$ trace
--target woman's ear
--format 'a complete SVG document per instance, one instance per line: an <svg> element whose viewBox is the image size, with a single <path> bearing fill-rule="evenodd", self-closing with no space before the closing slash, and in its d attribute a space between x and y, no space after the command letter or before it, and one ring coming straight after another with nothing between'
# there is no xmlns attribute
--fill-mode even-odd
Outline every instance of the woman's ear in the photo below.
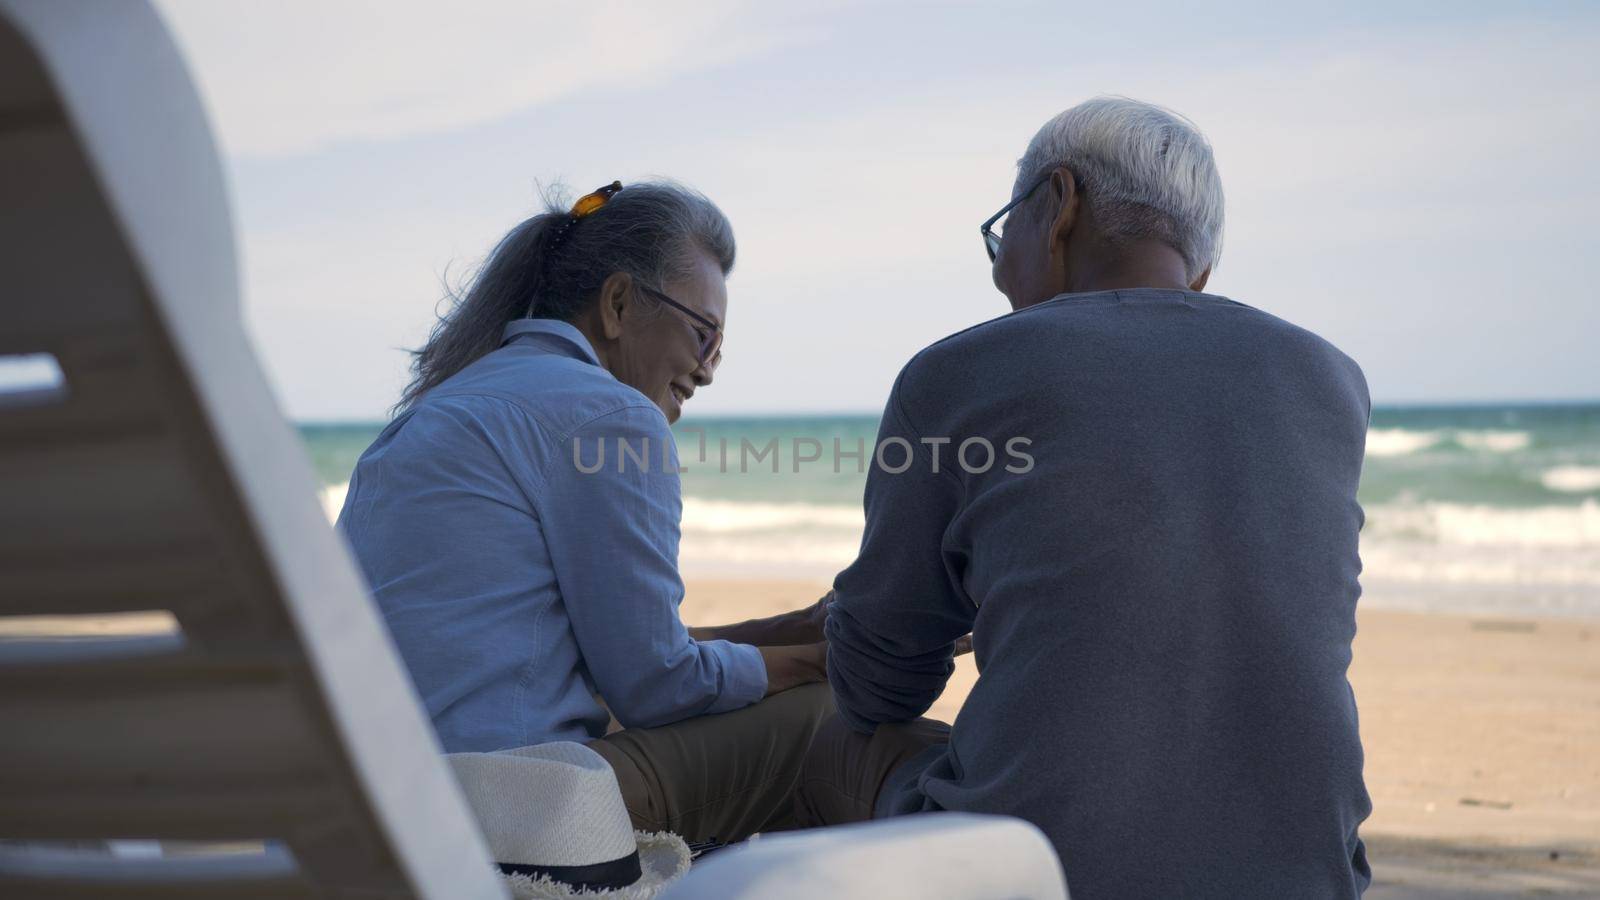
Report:
<svg viewBox="0 0 1600 900"><path fill-rule="evenodd" d="M614 272L605 279L600 287L597 303L597 312L602 333L605 339L609 341L617 340L623 332L622 319L634 295L631 276L623 272Z"/></svg>

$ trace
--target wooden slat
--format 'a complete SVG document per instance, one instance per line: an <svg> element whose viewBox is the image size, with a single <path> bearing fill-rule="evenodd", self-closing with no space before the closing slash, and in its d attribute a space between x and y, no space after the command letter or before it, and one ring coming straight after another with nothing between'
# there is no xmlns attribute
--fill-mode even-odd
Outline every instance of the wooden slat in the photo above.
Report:
<svg viewBox="0 0 1600 900"><path fill-rule="evenodd" d="M60 552L65 548L118 544L129 546L203 542L211 528L210 516L187 470L183 454L164 437L148 437L91 445L0 451L0 528L9 555L26 555L32 552Z"/></svg>
<svg viewBox="0 0 1600 900"><path fill-rule="evenodd" d="M0 896L35 898L39 900L122 900L199 900L226 896L230 900L268 900L323 897L327 894L312 885L298 867L292 853L280 845L271 845L259 854L226 854L130 859L86 852L31 848L0 847Z"/></svg>
<svg viewBox="0 0 1600 900"><path fill-rule="evenodd" d="M283 665L288 648L259 647L254 654L235 649L221 659L182 648L182 641L0 642L0 719L7 733L0 747L0 837L157 835L172 837L175 826L196 837L259 837L258 819L287 819L308 813L305 787L334 779L326 733L298 678Z"/></svg>
<svg viewBox="0 0 1600 900"><path fill-rule="evenodd" d="M65 398L58 403L20 408L0 408L0 448L19 449L31 446L63 446L125 440L129 437L163 432L170 428L160 401L176 373L160 365L144 348L150 337L143 333L144 323L131 323L113 332L27 334L14 330L0 336L0 354L48 353L55 357L66 378Z"/></svg>
<svg viewBox="0 0 1600 900"><path fill-rule="evenodd" d="M87 547L24 555L0 552L0 615L66 615L152 609L197 610L237 592L229 590L229 580L207 542L130 549L123 545Z"/></svg>
<svg viewBox="0 0 1600 900"><path fill-rule="evenodd" d="M167 783L69 786L8 786L0 791L0 837L17 840L117 839L139 834L169 840L247 840L267 836L290 836L307 823L345 815L345 805L339 802L340 785L334 780L301 775L286 779L258 777L176 786Z"/></svg>

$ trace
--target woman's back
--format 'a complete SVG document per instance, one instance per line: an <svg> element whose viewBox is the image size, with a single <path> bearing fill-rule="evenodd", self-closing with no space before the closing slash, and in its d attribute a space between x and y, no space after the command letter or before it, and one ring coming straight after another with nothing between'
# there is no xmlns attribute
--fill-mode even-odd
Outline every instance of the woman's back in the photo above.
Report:
<svg viewBox="0 0 1600 900"><path fill-rule="evenodd" d="M339 522L367 576L384 617L447 751L483 751L556 740L586 740L603 735L609 716L594 696L601 692L624 725L651 725L745 705L761 698L767 684L758 650L721 641L693 643L675 613L683 591L676 570L680 501L676 458L667 422L658 407L600 367L591 346L575 327L552 319L527 319L507 325L508 342L428 392L385 429L357 465ZM620 444L636 454L619 460ZM606 465L592 470L601 451Z"/></svg>

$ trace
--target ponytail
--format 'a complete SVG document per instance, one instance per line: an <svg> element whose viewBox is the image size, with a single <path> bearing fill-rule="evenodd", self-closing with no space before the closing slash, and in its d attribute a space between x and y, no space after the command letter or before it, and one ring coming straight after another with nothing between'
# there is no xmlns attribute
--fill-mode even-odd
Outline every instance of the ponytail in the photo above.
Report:
<svg viewBox="0 0 1600 900"><path fill-rule="evenodd" d="M735 246L731 226L717 207L697 192L671 182L657 182L629 184L598 209L575 220L555 192L545 196L546 211L520 223L500 240L463 294L447 288L448 310L437 320L423 348L412 351L412 377L395 410L409 409L429 391L501 344L506 323L524 317L572 320L594 300L603 280L621 270L656 286L686 273L694 248L713 255L726 276L734 264Z"/></svg>

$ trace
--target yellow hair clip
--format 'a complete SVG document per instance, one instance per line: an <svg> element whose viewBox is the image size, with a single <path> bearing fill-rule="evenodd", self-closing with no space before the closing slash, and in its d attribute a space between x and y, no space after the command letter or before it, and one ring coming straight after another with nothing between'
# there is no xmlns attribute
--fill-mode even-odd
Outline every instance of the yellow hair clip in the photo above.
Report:
<svg viewBox="0 0 1600 900"><path fill-rule="evenodd" d="M569 214L575 218L581 218L591 214L606 204L612 196L623 188L621 181L615 181L610 184L602 187L578 199L573 206Z"/></svg>

